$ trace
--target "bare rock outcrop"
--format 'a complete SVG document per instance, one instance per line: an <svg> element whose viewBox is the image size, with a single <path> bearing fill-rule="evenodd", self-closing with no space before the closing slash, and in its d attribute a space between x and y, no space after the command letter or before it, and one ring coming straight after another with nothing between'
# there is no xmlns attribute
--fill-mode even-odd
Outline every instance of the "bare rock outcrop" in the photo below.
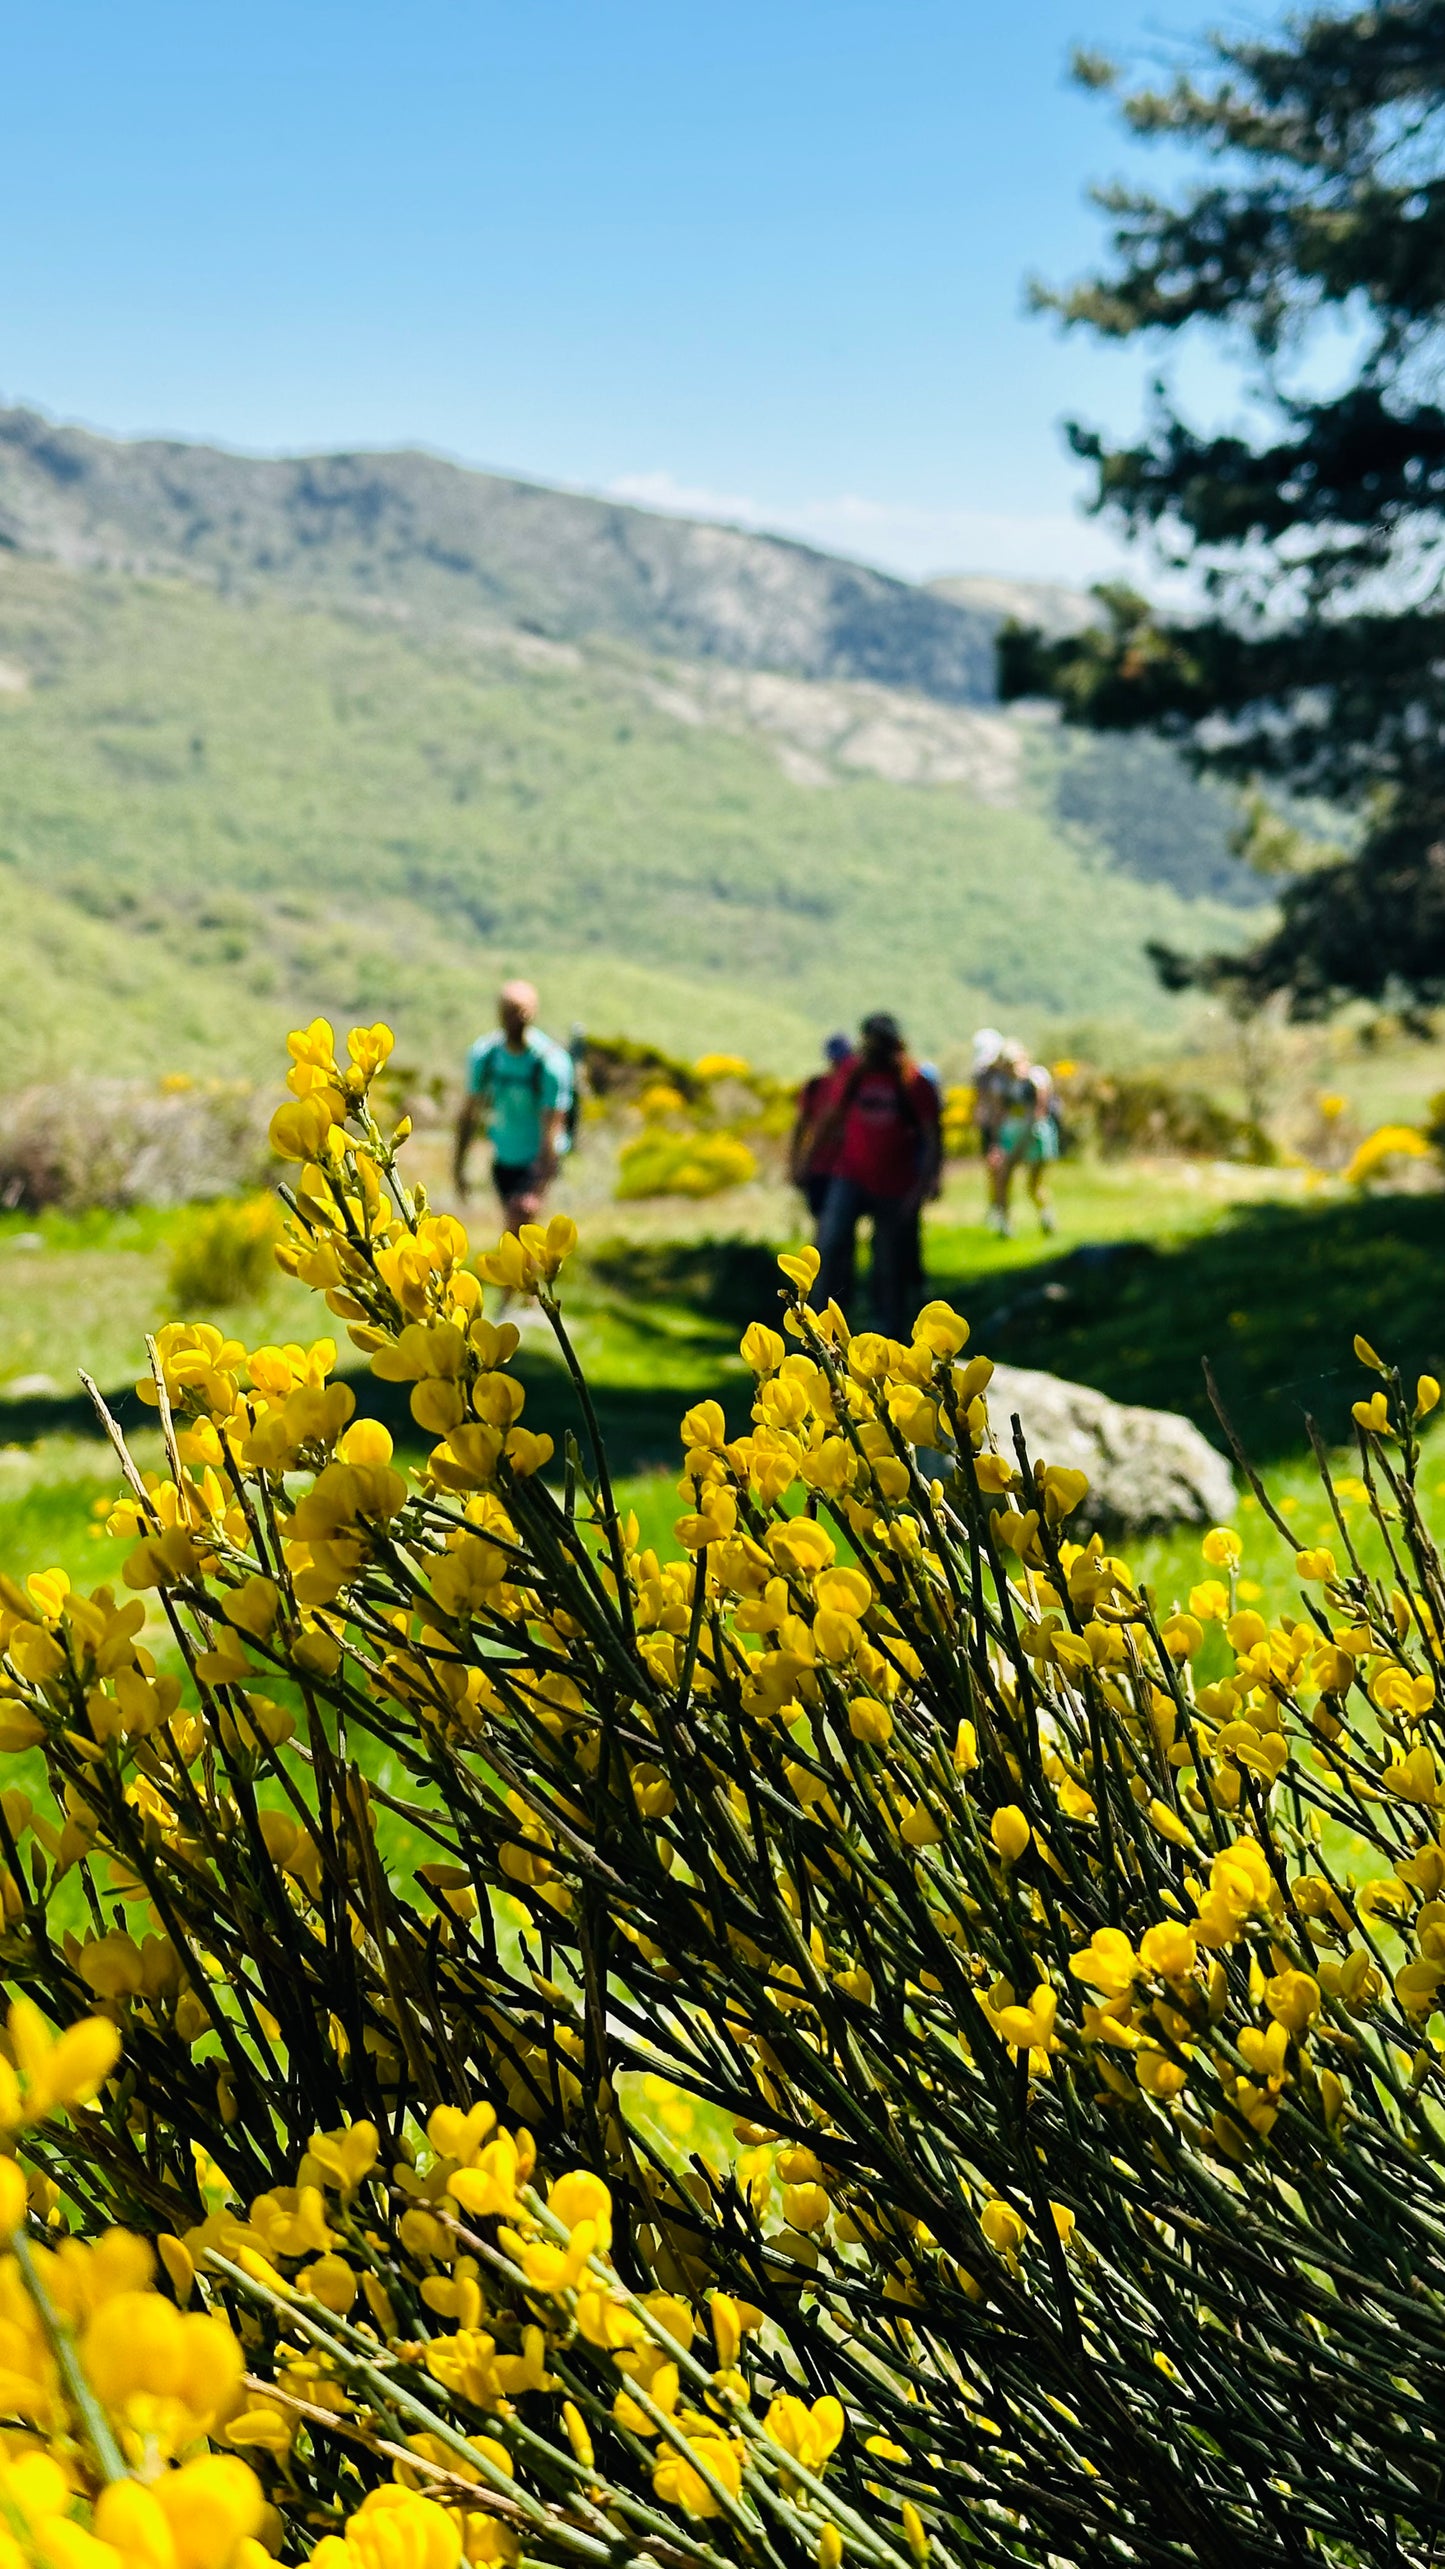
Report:
<svg viewBox="0 0 1445 2569"><path fill-rule="evenodd" d="M1237 1501L1230 1465L1189 1420L1176 1413L1117 1403L1095 1390L1043 1372L998 1365L986 1394L995 1437L1005 1452L1012 1452L1012 1419L1018 1416L1031 1459L1063 1465L1086 1474L1090 1489L1075 1521L1108 1531L1152 1532L1183 1524L1211 1524L1227 1520Z"/></svg>

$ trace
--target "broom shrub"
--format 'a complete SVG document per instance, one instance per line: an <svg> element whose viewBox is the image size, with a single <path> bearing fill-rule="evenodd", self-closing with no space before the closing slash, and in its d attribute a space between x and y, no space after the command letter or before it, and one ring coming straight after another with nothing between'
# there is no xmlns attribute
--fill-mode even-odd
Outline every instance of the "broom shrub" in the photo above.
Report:
<svg viewBox="0 0 1445 2569"><path fill-rule="evenodd" d="M40 2081L7 2120L30 2198L3 2201L15 2260L62 2262L121 2232L156 2242L148 2304L215 2322L243 2352L245 2375L148 2461L134 2360L56 2401L49 2429L100 2532L114 2476L245 2461L225 2536L340 2569L449 2569L467 2560L784 2564L1428 2562L1443 2531L1445 1857L1436 1744L1445 1576L1414 1496L1429 1378L1412 1391L1363 1340L1356 1428L1378 1545L1300 1554L1301 1608L1273 1624L1239 1602L1240 1539L1217 1528L1185 1608L1156 1601L1100 1543L1067 1535L1086 1488L987 1411L990 1364L946 1305L929 1305L905 1346L811 1307L813 1253L781 1257L782 1304L742 1337L756 1400L740 1438L709 1401L686 1414L676 1554L649 1552L616 1502L560 1298L572 1224L531 1225L484 1257L404 1179L367 1099L390 1038L358 1029L340 1062L322 1022L299 1034L272 1144L295 1168L282 1262L317 1290L380 1378L405 1385L429 1459L408 1472L336 1374L334 1341L250 1350L206 1323L163 1330L143 1382L169 1461L147 1479L117 1443L124 1584L82 1598L55 1573L0 1592L0 1740L33 1779L0 1795L5 1974L21 2103L48 2045L87 2025L89 2082ZM560 1452L525 1426L515 1327L483 1313L486 1282L536 1300L576 1387L578 1427ZM732 2129L726 2150L681 2149L634 2104L657 2081Z"/></svg>

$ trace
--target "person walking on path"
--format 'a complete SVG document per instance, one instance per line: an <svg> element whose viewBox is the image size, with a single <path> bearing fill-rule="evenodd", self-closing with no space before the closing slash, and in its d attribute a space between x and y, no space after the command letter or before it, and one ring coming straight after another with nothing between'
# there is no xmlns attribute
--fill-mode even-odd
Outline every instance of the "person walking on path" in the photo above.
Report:
<svg viewBox="0 0 1445 2569"><path fill-rule="evenodd" d="M1060 1155L1060 1136L1054 1076L1044 1064L1031 1064L1028 1074L1033 1088L1033 1114L1016 1163L1025 1167L1027 1191L1037 1213L1042 1233L1052 1235L1057 1225L1048 1192L1047 1171Z"/></svg>
<svg viewBox="0 0 1445 2569"><path fill-rule="evenodd" d="M466 1089L456 1134L454 1177L458 1198L466 1201L466 1158L483 1120L494 1154L492 1178L503 1208L505 1230L514 1232L540 1216L545 1195L568 1148L574 1076L570 1053L537 1027L538 995L531 983L517 979L504 984L498 995L499 1034L478 1039L468 1055Z"/></svg>
<svg viewBox="0 0 1445 2569"><path fill-rule="evenodd" d="M856 1231L860 1217L869 1219L872 1231L871 1296L874 1326L885 1335L900 1339L906 1332L920 1268L918 1229L923 1201L937 1190L942 1153L937 1092L910 1062L896 1018L882 1012L864 1020L860 1051L833 1075L821 1125L826 1144L836 1154L816 1237L821 1264L812 1295L818 1307L835 1298L846 1307L853 1285Z"/></svg>
<svg viewBox="0 0 1445 2569"><path fill-rule="evenodd" d="M788 1158L790 1178L802 1193L815 1224L821 1216L837 1154L837 1140L826 1140L822 1128L827 1099L839 1069L852 1059L853 1047L849 1036L840 1033L829 1036L823 1047L826 1067L808 1080L800 1091Z"/></svg>
<svg viewBox="0 0 1445 2569"><path fill-rule="evenodd" d="M1058 1155L1058 1130L1051 1075L1043 1066L1030 1063L1026 1048L1016 1042L1005 1043L998 1061L995 1091L1000 1111L987 1152L992 1197L988 1222L1003 1237L1011 1237L1010 1194L1015 1172L1026 1169L1028 1190L1045 1234L1056 1228L1046 1186L1046 1168Z"/></svg>
<svg viewBox="0 0 1445 2569"><path fill-rule="evenodd" d="M1012 1049L999 1029L988 1027L978 1030L973 1040L974 1120L985 1165L987 1193L986 1226L1008 1236L1007 1187L1000 1192L999 1133L1009 1113L1013 1075L1008 1058Z"/></svg>

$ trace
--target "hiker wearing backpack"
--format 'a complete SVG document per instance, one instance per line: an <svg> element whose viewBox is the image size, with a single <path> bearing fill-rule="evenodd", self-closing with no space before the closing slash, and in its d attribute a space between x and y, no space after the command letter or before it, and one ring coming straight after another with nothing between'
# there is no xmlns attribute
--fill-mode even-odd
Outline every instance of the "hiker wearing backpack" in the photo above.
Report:
<svg viewBox="0 0 1445 2569"><path fill-rule="evenodd" d="M485 1122L494 1155L493 1180L504 1211L504 1227L511 1232L540 1217L545 1193L571 1143L575 1081L571 1055L537 1027L538 995L531 984L517 979L504 984L498 996L499 1034L479 1039L469 1051L465 1094L456 1134L454 1177L458 1198L466 1200L466 1160L480 1123Z"/></svg>
<svg viewBox="0 0 1445 2569"><path fill-rule="evenodd" d="M887 1337L904 1337L922 1277L919 1241L922 1204L939 1189L941 1150L938 1092L909 1059L897 1020L879 1012L863 1022L860 1051L835 1073L822 1123L826 1146L836 1154L816 1237L821 1261L813 1299L820 1306L835 1298L845 1307L852 1292L857 1224L867 1217L872 1229L871 1295L874 1326Z"/></svg>

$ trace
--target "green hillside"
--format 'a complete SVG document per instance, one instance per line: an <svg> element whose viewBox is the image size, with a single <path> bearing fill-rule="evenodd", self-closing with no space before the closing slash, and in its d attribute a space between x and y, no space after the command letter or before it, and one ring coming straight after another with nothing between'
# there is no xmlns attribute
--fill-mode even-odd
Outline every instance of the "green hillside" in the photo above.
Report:
<svg viewBox="0 0 1445 2569"><path fill-rule="evenodd" d="M272 1066L278 1031L316 1009L395 1020L410 1059L448 1065L484 1016L497 972L525 969L542 981L549 1020L629 1029L690 1050L740 1045L782 1066L807 1057L820 1028L888 1003L929 1051L948 1052L985 1013L1060 1032L1084 1019L1172 1020L1141 953L1149 936L1187 945L1239 934L1239 914L1128 875L1051 816L1057 778L1046 742L1020 754L1012 802L815 761L813 782L784 773L777 739L687 710L672 670L614 643L567 649L523 636L415 629L387 618L221 596L190 583L77 571L0 555L0 874L6 926L6 1087L73 1067L125 1071ZM1000 729L1004 716L938 715Z"/></svg>

